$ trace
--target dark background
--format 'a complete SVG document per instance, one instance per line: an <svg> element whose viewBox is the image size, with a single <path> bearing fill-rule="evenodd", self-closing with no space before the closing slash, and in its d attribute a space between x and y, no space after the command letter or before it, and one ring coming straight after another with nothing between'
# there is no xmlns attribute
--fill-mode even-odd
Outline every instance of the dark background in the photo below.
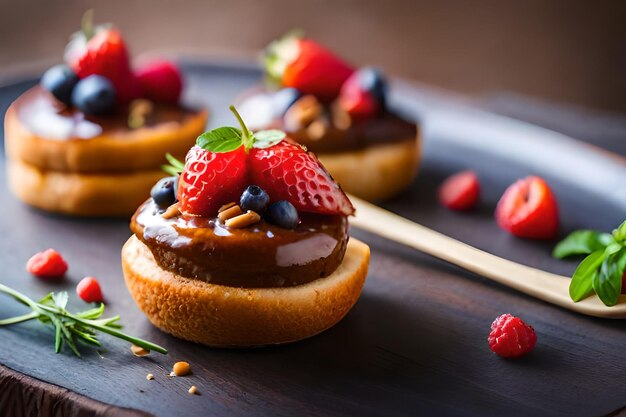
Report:
<svg viewBox="0 0 626 417"><path fill-rule="evenodd" d="M376 1L372 0L265 0L236 0L222 1L182 0L82 1L0 0L0 75L11 78L27 72L38 71L61 59L64 46L70 33L77 30L83 10L95 8L97 22L113 22L123 31L134 55L155 50L202 57L253 58L267 42L294 27L302 28L311 36L326 44L356 65L372 64L382 67L392 74L476 96L491 97L510 92L554 102L626 113L626 3L618 1L534 0L530 1L462 0L427 1L417 0Z"/></svg>

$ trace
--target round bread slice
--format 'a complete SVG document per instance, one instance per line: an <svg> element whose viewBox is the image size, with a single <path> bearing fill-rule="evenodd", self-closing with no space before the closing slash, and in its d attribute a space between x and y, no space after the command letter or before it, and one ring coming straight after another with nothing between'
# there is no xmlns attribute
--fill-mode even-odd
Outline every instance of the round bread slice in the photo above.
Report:
<svg viewBox="0 0 626 417"><path fill-rule="evenodd" d="M152 126L130 129L120 120L120 127L111 128L96 136L89 138L53 139L29 127L18 115L19 102L35 95L35 100L47 100L40 88L36 86L18 98L8 109L5 118L5 146L7 155L15 160L19 160L40 169L67 172L94 173L117 171L126 171L155 169L165 163L165 154L169 153L180 159L184 158L187 151L195 142L198 136L204 132L208 114L206 110L191 111L182 109L180 119L161 122ZM42 112L41 120L54 116L53 110L34 110ZM39 126L43 130L52 132L54 128L50 124Z"/></svg>
<svg viewBox="0 0 626 417"><path fill-rule="evenodd" d="M369 201L385 200L392 197L407 188L415 178L420 164L421 154L421 142L419 132L416 138L397 142L369 146L361 150L329 154L318 154L318 158L333 177L341 186L344 191Z"/></svg>
<svg viewBox="0 0 626 417"><path fill-rule="evenodd" d="M42 170L28 164L8 158L7 163L8 182L12 191L19 199L32 206L47 211L70 215L84 216L129 217L144 200L149 193L152 186L161 178L166 176L163 171L157 169L126 172L91 174L68 173Z"/></svg>
<svg viewBox="0 0 626 417"><path fill-rule="evenodd" d="M333 326L345 316L359 298L368 270L370 254L369 248L366 244L351 238L343 261L335 272L328 276L303 285L292 287L250 289L224 286L182 277L159 267L148 247L133 235L122 248L122 265L127 287L141 310L155 326L179 338L215 347L250 347L288 343L308 338Z"/></svg>

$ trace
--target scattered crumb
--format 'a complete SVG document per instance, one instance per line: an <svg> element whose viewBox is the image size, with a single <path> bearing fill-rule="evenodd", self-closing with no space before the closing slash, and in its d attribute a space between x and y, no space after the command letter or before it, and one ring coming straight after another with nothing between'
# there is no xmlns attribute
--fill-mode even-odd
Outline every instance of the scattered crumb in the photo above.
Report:
<svg viewBox="0 0 626 417"><path fill-rule="evenodd" d="M189 374L191 370L189 363L182 361L178 362L176 362L173 367L173 376L183 376Z"/></svg>
<svg viewBox="0 0 626 417"><path fill-rule="evenodd" d="M196 395L198 392L198 390L196 386L191 386L188 391L190 395Z"/></svg>
<svg viewBox="0 0 626 417"><path fill-rule="evenodd" d="M154 375L150 373L148 375L147 373L146 379L149 380L154 380Z"/></svg>

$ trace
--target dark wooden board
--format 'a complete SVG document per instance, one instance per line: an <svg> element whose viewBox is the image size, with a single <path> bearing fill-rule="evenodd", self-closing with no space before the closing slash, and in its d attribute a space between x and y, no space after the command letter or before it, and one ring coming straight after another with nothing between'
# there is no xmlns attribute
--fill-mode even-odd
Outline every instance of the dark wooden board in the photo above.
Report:
<svg viewBox="0 0 626 417"><path fill-rule="evenodd" d="M81 360L68 353L54 355L52 348L53 334L31 323L0 329L0 364L30 377L23 384L41 392L41 399L58 392L38 379L106 404L145 411L156 416L322 415L327 416L412 415L605 415L626 406L626 322L596 319L574 314L518 293L404 247L354 229L352 234L372 245L371 270L360 301L340 324L317 337L287 346L250 350L217 350L177 340L152 327L135 306L124 286L119 259L120 248L130 234L126 221L76 219L54 216L27 208L11 196L5 186L4 159L0 157L0 281L37 298L50 290L73 289L78 280L88 274L101 278L110 314L121 314L127 331L166 346L171 354L137 358L130 355L127 344L104 336L106 352L85 351ZM498 197L512 180L531 173L544 175L554 188L562 208L562 234L577 227L612 228L626 217L626 163L575 142L512 120L474 110L424 89L398 82L394 91L395 102L411 115L420 114L425 124L425 160L419 179L404 195L386 204L388 208L459 239L502 256L559 273L570 274L576 264L552 260L549 255L553 242L541 243L518 240L497 229L491 214ZM240 91L258 82L258 71L248 66L224 66L198 63L185 66L190 83L188 99L209 104L216 114L210 124L232 123L226 107ZM535 352L519 361L502 360L490 352L486 339L492 319L505 311L522 317L536 328L539 341ZM438 208L434 189L444 176L467 167L478 170L484 189L484 199L478 212L461 215ZM58 248L71 263L67 280L59 285L47 285L27 275L24 262L36 251L49 247ZM0 87L0 105L3 110L32 81ZM184 378L166 379L172 364L179 359L191 362L194 374ZM18 314L25 310L5 296L0 296L0 317ZM83 415L95 415L93 402L86 402ZM186 390L196 384L202 395L191 397ZM146 373L154 373L156 380L146 381ZM74 299L71 307L85 307Z"/></svg>

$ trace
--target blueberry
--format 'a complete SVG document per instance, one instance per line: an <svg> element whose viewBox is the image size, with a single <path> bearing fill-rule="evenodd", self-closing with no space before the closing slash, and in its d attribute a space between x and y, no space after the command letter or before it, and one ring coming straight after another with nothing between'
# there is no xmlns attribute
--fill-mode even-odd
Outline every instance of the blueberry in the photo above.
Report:
<svg viewBox="0 0 626 417"><path fill-rule="evenodd" d="M381 71L376 68L370 67L365 67L358 70L356 75L358 82L362 89L369 92L381 103L385 103L387 91L387 82Z"/></svg>
<svg viewBox="0 0 626 417"><path fill-rule="evenodd" d="M273 94L272 98L272 102L273 110L275 117L280 117L301 97L301 93L297 89L293 88L283 88Z"/></svg>
<svg viewBox="0 0 626 417"><path fill-rule="evenodd" d="M42 87L53 95L58 100L67 106L71 106L71 101L72 93L79 79L75 72L70 69L67 65L59 64L47 70L42 77L41 82Z"/></svg>
<svg viewBox="0 0 626 417"><path fill-rule="evenodd" d="M269 206L263 218L268 222L279 227L287 229L295 229L299 222L298 212L294 206L289 202L285 200L281 200L274 203Z"/></svg>
<svg viewBox="0 0 626 417"><path fill-rule="evenodd" d="M165 209L176 202L176 194L178 186L178 176L173 176L164 178L163 178L156 183L152 188L150 194L152 198L158 207L162 209Z"/></svg>
<svg viewBox="0 0 626 417"><path fill-rule="evenodd" d="M251 210L257 213L262 214L266 209L269 203L270 198L268 194L262 189L256 185L250 185L244 191L241 196L240 201L240 206L243 211Z"/></svg>
<svg viewBox="0 0 626 417"><path fill-rule="evenodd" d="M116 101L116 92L114 86L108 78L97 75L91 75L79 81L72 94L71 100L73 105L84 113L90 115L101 115L109 113L112 111Z"/></svg>

